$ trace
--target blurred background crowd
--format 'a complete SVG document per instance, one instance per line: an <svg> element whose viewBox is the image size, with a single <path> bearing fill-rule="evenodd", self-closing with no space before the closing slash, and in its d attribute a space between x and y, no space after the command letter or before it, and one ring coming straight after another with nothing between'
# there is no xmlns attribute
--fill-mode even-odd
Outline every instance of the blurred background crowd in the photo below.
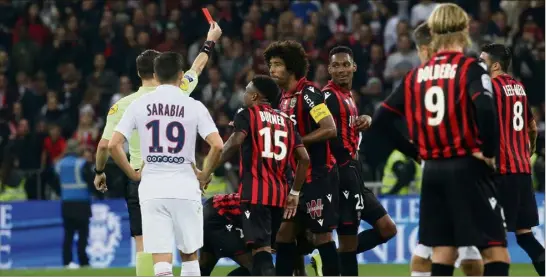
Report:
<svg viewBox="0 0 546 277"><path fill-rule="evenodd" d="M26 199L55 199L58 194L58 179L51 166L64 155L68 140L78 140L78 153L92 163L109 107L118 100L136 90L140 84L135 67L135 58L145 49L179 52L185 57L188 69L197 55L206 35L208 25L200 10L205 5L223 30L223 35L192 96L207 104L224 139L230 135L229 123L242 102L244 87L254 74L268 74L268 69L262 56L263 49L272 41L290 39L300 41L306 50L311 64L308 78L323 87L329 79L327 68L329 50L339 44L352 48L357 66L352 89L361 114L373 115L375 109L400 81L404 74L420 63L411 36L412 29L428 18L438 1L424 0L393 1L353 0L322 1L250 0L0 0L0 194L7 188L23 188ZM500 42L511 46L514 56L511 73L525 85L528 98L540 130L535 165L537 190L544 191L544 1L454 0L472 16L469 31L473 44L466 54L477 56L482 45L489 42ZM393 150L389 143L381 140L372 132L363 134L360 151L367 182L381 182L387 161ZM214 181L218 186L209 193L230 190L237 185L237 163L235 159L216 172ZM109 193L97 197L122 197L126 178L112 163L107 168ZM199 154L207 147L199 140Z"/></svg>

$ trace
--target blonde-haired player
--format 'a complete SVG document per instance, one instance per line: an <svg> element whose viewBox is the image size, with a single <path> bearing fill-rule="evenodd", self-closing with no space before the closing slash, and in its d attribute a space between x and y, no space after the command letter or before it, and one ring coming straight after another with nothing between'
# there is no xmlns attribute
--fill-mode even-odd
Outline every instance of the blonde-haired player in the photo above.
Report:
<svg viewBox="0 0 546 277"><path fill-rule="evenodd" d="M438 4L427 21L432 38L430 44L434 54L429 61L412 70L405 76L401 86L395 89L377 110L374 116L374 124L385 134L390 133L389 127L400 117L405 119L410 138L417 147L419 157L424 161L420 204L419 241L423 244L433 247L431 271L432 276L453 276L455 262L458 256L457 247L478 246L484 259L484 275L502 276L509 275L509 257L506 247L506 230L502 210L496 197L491 176L495 166L495 151L498 143L497 126L490 123L496 121L496 113L492 93L491 81L484 64L464 55L464 48L469 45L468 25L469 17L457 4ZM414 157L417 153L407 153Z"/></svg>
<svg viewBox="0 0 546 277"><path fill-rule="evenodd" d="M466 247L459 247L458 252L458 257L456 265L460 265L460 267L466 276L483 276L483 262L479 250L474 246L468 246ZM410 264L411 276L430 276L432 263L431 259L432 253L432 248L419 243L414 250L413 253ZM424 22L415 29L413 33L413 38L417 48L419 57L423 64L430 60L433 54L433 50L429 47L432 39L429 28L426 22Z"/></svg>
<svg viewBox="0 0 546 277"><path fill-rule="evenodd" d="M437 6L428 19L427 23L432 37L430 45L435 53L450 52L461 53L471 44L468 32L469 18L465 11L457 5L452 3L446 3ZM484 276L508 276L510 259L506 246L506 236L497 238L496 221L494 226L487 226L485 222L477 223L476 235L480 237L475 239L467 237L472 233L467 230L462 230L464 224L460 226L453 226L457 242L457 233L463 234L461 241L487 241L487 245L482 245L481 252L484 263ZM439 244L433 246L432 261L432 273L441 275L453 273L453 266L458 256L457 246L472 246L470 245L455 245L445 246ZM483 104L477 101L488 101L482 105L489 105L492 91L491 81L487 74L485 63L479 64L484 70L480 72L476 71L480 76L471 76L471 66L479 62L470 59L465 61L469 63L467 71L460 71L464 74L468 75L468 79L472 78L477 80L481 80L482 86L486 91L476 91L472 99L476 107ZM494 157L484 151L474 153L475 157L481 159L490 166L494 167ZM503 213L495 197L484 195L493 210L500 209L500 215L504 224ZM471 211L476 214L467 219L478 220L482 218L480 211ZM484 144L490 145L498 138L484 138ZM473 208L477 206L477 200L470 200L466 202ZM433 59L447 58L448 56L436 55ZM479 196L467 195L472 199ZM481 132L482 124L478 123Z"/></svg>

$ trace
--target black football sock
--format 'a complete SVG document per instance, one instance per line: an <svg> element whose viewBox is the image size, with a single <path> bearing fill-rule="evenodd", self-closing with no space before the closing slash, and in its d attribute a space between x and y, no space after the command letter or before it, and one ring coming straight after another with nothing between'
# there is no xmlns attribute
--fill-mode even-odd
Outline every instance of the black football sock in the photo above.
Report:
<svg viewBox="0 0 546 277"><path fill-rule="evenodd" d="M357 255L356 251L352 251L354 252L339 252L338 254L340 259L341 269L341 275L344 276L358 276L358 268Z"/></svg>
<svg viewBox="0 0 546 277"><path fill-rule="evenodd" d="M276 265L275 264L276 270L276 276L292 276L294 269L294 262L297 250L295 242L289 243L285 243L277 242Z"/></svg>
<svg viewBox="0 0 546 277"><path fill-rule="evenodd" d="M454 267L453 265L449 265L434 263L432 263L431 270L431 276L453 276L454 271Z"/></svg>
<svg viewBox="0 0 546 277"><path fill-rule="evenodd" d="M500 262L489 262L491 263L484 264L484 276L508 276L509 272L509 265L508 263Z"/></svg>
<svg viewBox="0 0 546 277"><path fill-rule="evenodd" d="M339 259L335 242L332 241L316 246L319 251L321 258L323 262L323 276L339 276L340 272Z"/></svg>
<svg viewBox="0 0 546 277"><path fill-rule="evenodd" d="M532 232L528 232L528 233L517 235L516 234L517 242L519 245L528 255L531 259L537 273L541 276L545 276L545 261L544 257L545 253L545 249L537 240L534 236Z"/></svg>
<svg viewBox="0 0 546 277"><path fill-rule="evenodd" d="M386 242L375 229L368 229L358 234L358 242L357 253L361 253L367 251L376 247L376 246Z"/></svg>
<svg viewBox="0 0 546 277"><path fill-rule="evenodd" d="M253 276L271 276L276 274L275 269L273 263L272 254L268 252L264 251L261 251L256 253L253 257L253 263L252 272L251 272Z"/></svg>
<svg viewBox="0 0 546 277"><path fill-rule="evenodd" d="M227 274L227 276L252 276L250 272L247 268L243 267L238 267Z"/></svg>

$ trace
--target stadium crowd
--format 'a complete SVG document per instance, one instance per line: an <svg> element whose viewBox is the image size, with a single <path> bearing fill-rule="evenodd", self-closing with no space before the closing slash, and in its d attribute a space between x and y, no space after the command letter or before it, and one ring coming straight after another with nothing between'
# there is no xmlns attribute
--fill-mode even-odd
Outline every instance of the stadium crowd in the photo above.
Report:
<svg viewBox="0 0 546 277"><path fill-rule="evenodd" d="M411 36L412 29L427 18L437 3L429 0L394 1L350 0L327 1L249 0L192 0L106 0L60 1L0 0L0 169L1 192L5 186L16 186L24 181L28 199L50 199L59 185L51 165L62 156L68 139L77 139L85 157L92 162L108 110L113 103L136 90L140 84L134 60L145 49L180 52L185 58L188 67L198 54L208 27L199 9L205 5L223 30L223 35L192 96L207 105L224 139L230 136L230 122L242 102L244 87L255 74L269 74L262 51L271 41L289 39L302 42L312 63L308 77L322 88L329 79L327 70L328 52L336 45L346 45L353 50L358 68L353 83L353 92L361 114L373 115L375 109L398 84L405 73L420 63ZM537 149L539 176L544 176L544 1L539 1L457 0L471 16L470 33L473 44L466 54L477 56L482 45L488 42L499 42L511 46L514 56L512 72L525 85L529 101L540 129ZM362 161L365 165L368 181L380 181L382 169L393 148L371 132L364 133L360 149ZM228 176L238 162L234 161L215 174L219 176ZM125 182L125 176L120 172L109 179L110 183ZM118 197L123 194L112 185L106 197ZM544 191L544 178L540 179L538 189ZM200 142L198 149L205 150L206 144ZM107 169L112 172L117 170L113 164Z"/></svg>

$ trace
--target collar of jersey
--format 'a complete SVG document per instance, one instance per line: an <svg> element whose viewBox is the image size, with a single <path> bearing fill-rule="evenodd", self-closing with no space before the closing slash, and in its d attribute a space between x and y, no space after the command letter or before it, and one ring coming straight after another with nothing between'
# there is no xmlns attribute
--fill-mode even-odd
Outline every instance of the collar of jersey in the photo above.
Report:
<svg viewBox="0 0 546 277"><path fill-rule="evenodd" d="M431 59L442 55L454 54L458 54L463 55L463 53L462 52L447 50L445 51L440 51L434 54L432 58L429 60L433 60Z"/></svg>
<svg viewBox="0 0 546 277"><path fill-rule="evenodd" d="M306 77L302 77L297 83L294 89L286 91L284 94L286 96L290 96L294 94L298 91L301 91L304 86L304 85L308 83L308 79L307 81Z"/></svg>
<svg viewBox="0 0 546 277"><path fill-rule="evenodd" d="M158 86L157 85L156 90L168 90L173 89L180 90L180 88L174 85L168 84L163 84Z"/></svg>
<svg viewBox="0 0 546 277"><path fill-rule="evenodd" d="M327 85L335 90L339 91L345 94L349 94L350 96L351 92L350 91L346 89L341 87L331 80L329 80Z"/></svg>
<svg viewBox="0 0 546 277"><path fill-rule="evenodd" d="M156 87L148 86L141 86L138 91L139 92L145 93L150 92L156 89Z"/></svg>

